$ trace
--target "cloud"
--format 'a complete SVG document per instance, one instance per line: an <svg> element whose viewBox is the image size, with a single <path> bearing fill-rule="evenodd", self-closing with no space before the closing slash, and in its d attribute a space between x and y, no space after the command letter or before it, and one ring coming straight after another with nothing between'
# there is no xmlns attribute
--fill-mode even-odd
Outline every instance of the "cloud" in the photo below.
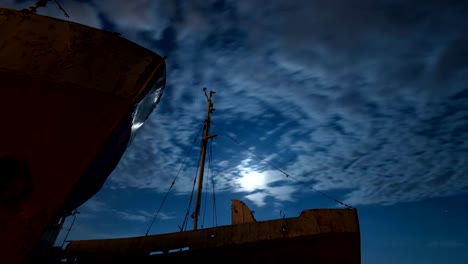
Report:
<svg viewBox="0 0 468 264"><path fill-rule="evenodd" d="M115 216L121 219L129 221L134 221L145 222L152 216L147 212L143 210L140 210L136 212L132 212L113 209L111 206L95 197L92 198L85 203L79 208L80 214L77 216L80 218L92 218L98 214L103 214L110 213ZM83 212L83 214L80 213Z"/></svg>
<svg viewBox="0 0 468 264"><path fill-rule="evenodd" d="M204 4L188 9L181 8L180 18L190 17L189 13L198 12L208 23L204 23L202 36L190 38L191 29L177 23L173 24L175 33L184 31L183 38L188 42L179 42L172 60L177 64L176 75L168 77L168 92L172 86L175 91L166 97L166 102L174 112L169 114L177 123L173 125L165 122L167 113L160 112L156 122L169 139L179 124L193 125L194 109L202 109L203 100L188 100L184 98L200 98L200 92L186 84L196 83L216 87L220 98L215 105L227 120L227 125L238 122L249 128L266 124L261 138L279 139L271 151L283 153L272 162L289 157L288 171L320 190L353 189L346 197L346 202L354 205L379 203L384 204L412 201L466 192L468 184L463 177L466 172L466 133L456 131L466 131L467 121L463 117L468 109L462 98L455 99L466 87L458 84L467 78L464 61L451 54L464 54L462 28L456 23L457 7L429 5L422 7L402 2L396 2L388 5L371 1L361 1L359 7L347 2L306 1L288 4L274 1L265 9L262 0L246 4L226 2L220 16ZM253 195L259 204L275 189L247 179L241 170L224 173L233 179L224 187L233 191L257 192ZM448 29L450 33L433 31L434 22ZM195 51L199 57L195 61L190 53ZM262 180L265 176L258 173L256 180Z"/></svg>
<svg viewBox="0 0 468 264"><path fill-rule="evenodd" d="M113 210L113 213L120 218L124 220L131 221L143 222L147 222L154 218L153 217L155 215L143 210L131 211L129 211ZM157 216L157 219L162 220L167 220L174 219L175 217L175 213L173 212L165 213L167 212L159 212Z"/></svg>
<svg viewBox="0 0 468 264"><path fill-rule="evenodd" d="M88 212L98 212L108 210L108 208L104 202L100 201L96 198L92 198L89 200L80 207L80 211L81 210Z"/></svg>
<svg viewBox="0 0 468 264"><path fill-rule="evenodd" d="M173 212L169 213L159 212L158 216L156 217L161 220L166 220L175 219L176 217L175 218L175 213Z"/></svg>
<svg viewBox="0 0 468 264"><path fill-rule="evenodd" d="M149 221L150 218L149 215L142 213L131 213L123 211L114 211L117 216L124 220L141 222L143 223Z"/></svg>
<svg viewBox="0 0 468 264"><path fill-rule="evenodd" d="M351 190L343 198L352 205L371 204L390 204L468 193L468 146L467 93L468 69L465 31L467 6L457 2L426 1L424 5L406 1L303 1L192 1L188 2L144 1L97 1L88 21L93 21L93 13L102 15L126 37L159 53L170 54L167 63L167 88L159 106L149 118L109 179L107 186L111 188L144 188L165 192L177 173L201 126L206 108L206 100L200 88L207 87L216 91L213 130L223 128L248 147L255 146L255 152L302 181L322 191ZM218 158L213 169L218 171L217 185L224 191L243 192L259 206L266 203L266 198L271 196L274 202L291 200L299 190L293 183L280 181L267 165L250 168L262 181L247 180L244 152L232 146L216 153ZM180 192L190 192L198 159L189 160L180 173L174 188ZM221 135L213 142L222 148L221 130L216 130ZM196 154L200 148L197 144L191 152Z"/></svg>
<svg viewBox="0 0 468 264"><path fill-rule="evenodd" d="M93 197L80 207L78 211L80 212L77 216L81 219L94 218L98 215L107 215L109 218L109 214L113 217L127 221L147 222L154 217L154 213L151 213L144 210L127 210L117 209L112 207L109 202L107 203L104 202L95 197ZM158 213L157 218L161 220L169 220L175 218L175 212L166 212L162 211Z"/></svg>
<svg viewBox="0 0 468 264"><path fill-rule="evenodd" d="M256 192L258 193L249 194L245 196L245 198L253 202L256 206L261 207L266 205L266 204L265 200L268 195L266 193L260 192Z"/></svg>
<svg viewBox="0 0 468 264"><path fill-rule="evenodd" d="M118 30L128 33L140 31L147 32L151 32L151 37L158 38L160 37L164 30L168 25L170 16L175 12L174 5L168 1L160 1L156 4L152 3L154 1L144 0L127 1L123 0L115 0L111 1L96 1L95 4L98 10L118 27Z"/></svg>

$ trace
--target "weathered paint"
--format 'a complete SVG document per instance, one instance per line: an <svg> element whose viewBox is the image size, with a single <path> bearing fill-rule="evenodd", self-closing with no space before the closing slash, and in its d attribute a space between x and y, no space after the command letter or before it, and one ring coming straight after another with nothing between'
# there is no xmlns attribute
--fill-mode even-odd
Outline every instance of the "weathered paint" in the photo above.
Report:
<svg viewBox="0 0 468 264"><path fill-rule="evenodd" d="M239 224L251 222L256 222L252 212L247 205L243 202L239 200L233 200L232 202L231 217L232 221L230 222L234 225L235 224Z"/></svg>
<svg viewBox="0 0 468 264"><path fill-rule="evenodd" d="M165 62L160 56L114 34L74 23L43 16L7 9L0 9L0 162L0 217L0 260L1 264L20 263L31 250L47 226L59 216L79 205L97 191L119 160L129 141L134 110L149 93L159 97L165 82ZM158 94L152 88L156 84L161 90Z"/></svg>

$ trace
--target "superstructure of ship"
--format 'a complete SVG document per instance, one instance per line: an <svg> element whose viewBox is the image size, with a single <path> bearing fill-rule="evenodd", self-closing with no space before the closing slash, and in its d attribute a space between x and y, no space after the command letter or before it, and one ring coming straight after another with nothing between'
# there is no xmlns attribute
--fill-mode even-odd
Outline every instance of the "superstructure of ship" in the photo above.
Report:
<svg viewBox="0 0 468 264"><path fill-rule="evenodd" d="M200 170L198 195L194 215L194 229L182 232L126 238L72 241L63 250L52 247L64 219L98 191L117 164L138 128L143 124L162 96L166 79L164 58L113 33L62 20L36 14L30 10L0 9L0 114L2 125L0 136L0 257L0 263L35 263L39 261L62 261L70 263L160 263L188 260L193 261L237 263L279 263L290 261L301 263L361 263L358 211L354 208L318 209L305 210L297 217L260 221L256 221L247 205L238 199L232 202L232 225L198 229L197 220L203 175L203 169ZM201 169L203 165L207 141L213 136L209 134L211 115L214 110L212 99L214 92L207 94L208 107L204 127ZM43 6L46 1L39 1Z"/></svg>

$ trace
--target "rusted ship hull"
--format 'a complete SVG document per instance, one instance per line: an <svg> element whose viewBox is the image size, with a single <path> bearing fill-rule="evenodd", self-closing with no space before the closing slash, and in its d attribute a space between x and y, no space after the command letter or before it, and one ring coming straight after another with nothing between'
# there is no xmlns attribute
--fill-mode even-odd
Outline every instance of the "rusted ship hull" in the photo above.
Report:
<svg viewBox="0 0 468 264"><path fill-rule="evenodd" d="M132 127L141 126L158 101L165 85L165 63L162 57L114 34L78 24L52 18L8 9L0 9L0 232L0 263L21 263L36 244L46 228L94 195L100 188L123 154L132 136Z"/></svg>
<svg viewBox="0 0 468 264"><path fill-rule="evenodd" d="M210 263L286 263L294 261L294 263L361 263L360 244L360 234L358 217L356 209L316 209L303 211L299 217L256 222L251 222L184 232L130 238L78 241L73 241L67 246L64 257L69 261L75 263L165 263L171 261L197 260Z"/></svg>

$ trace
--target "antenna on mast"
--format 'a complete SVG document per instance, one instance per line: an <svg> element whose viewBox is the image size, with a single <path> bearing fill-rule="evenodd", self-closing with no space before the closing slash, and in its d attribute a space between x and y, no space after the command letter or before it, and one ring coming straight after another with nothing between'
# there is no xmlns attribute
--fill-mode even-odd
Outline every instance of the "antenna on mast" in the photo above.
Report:
<svg viewBox="0 0 468 264"><path fill-rule="evenodd" d="M217 136L218 135L209 135L209 131L211 120L210 118L215 109L214 109L212 101L212 96L216 93L212 90L208 95L206 92L206 88L203 88L206 97L208 102L207 114L204 123L204 130L202 142L202 146L200 163L200 167L198 185L196 201L195 207L195 211L192 215L194 222L194 230L197 230L198 226L198 218L200 211L201 196L203 183L204 168L206 153L207 144L208 140Z"/></svg>

